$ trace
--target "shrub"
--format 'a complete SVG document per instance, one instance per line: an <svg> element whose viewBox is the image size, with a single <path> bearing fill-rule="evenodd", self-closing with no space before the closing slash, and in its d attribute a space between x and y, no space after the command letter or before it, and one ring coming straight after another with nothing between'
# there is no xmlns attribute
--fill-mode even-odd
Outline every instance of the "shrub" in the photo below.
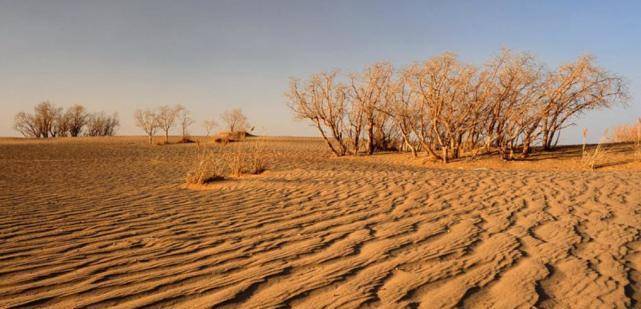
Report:
<svg viewBox="0 0 641 309"><path fill-rule="evenodd" d="M593 150L584 150L582 154L581 161L582 165L592 170L596 169L605 163L606 160L609 153L608 149L603 146L603 142L599 142Z"/></svg>
<svg viewBox="0 0 641 309"><path fill-rule="evenodd" d="M195 141L188 136L184 136L177 142L180 143L195 143Z"/></svg>
<svg viewBox="0 0 641 309"><path fill-rule="evenodd" d="M218 158L216 153L203 147L199 143L198 148L198 153L195 166L187 173L186 180L187 184L207 184L215 181L224 179L225 171L225 166L223 161Z"/></svg>
<svg viewBox="0 0 641 309"><path fill-rule="evenodd" d="M260 174L266 170L268 165L263 148L257 143L249 145L238 144L234 146L218 146L211 148L207 148L198 144L198 153L194 167L187 173L186 180L188 184L205 184L224 179L229 176L236 177L249 174L254 175Z"/></svg>

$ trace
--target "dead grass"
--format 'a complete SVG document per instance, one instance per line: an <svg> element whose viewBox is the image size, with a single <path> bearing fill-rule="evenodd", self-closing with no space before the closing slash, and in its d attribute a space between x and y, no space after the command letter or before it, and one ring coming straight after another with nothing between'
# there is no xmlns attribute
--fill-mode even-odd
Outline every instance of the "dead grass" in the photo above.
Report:
<svg viewBox="0 0 641 309"><path fill-rule="evenodd" d="M224 162L218 158L216 153L198 143L197 157L195 166L186 174L186 182L189 184L207 184L215 181L224 179L225 171L225 166Z"/></svg>
<svg viewBox="0 0 641 309"><path fill-rule="evenodd" d="M582 165L592 170L594 170L608 163L609 156L609 152L607 148L602 143L598 143L592 150L584 150L582 155L581 160Z"/></svg>
<svg viewBox="0 0 641 309"><path fill-rule="evenodd" d="M262 173L268 168L268 160L266 155L264 146L258 141L242 142L226 145L207 145L198 143L198 153L194 167L187 173L186 180L187 184L205 184L231 177L240 177L243 175L257 175Z"/></svg>

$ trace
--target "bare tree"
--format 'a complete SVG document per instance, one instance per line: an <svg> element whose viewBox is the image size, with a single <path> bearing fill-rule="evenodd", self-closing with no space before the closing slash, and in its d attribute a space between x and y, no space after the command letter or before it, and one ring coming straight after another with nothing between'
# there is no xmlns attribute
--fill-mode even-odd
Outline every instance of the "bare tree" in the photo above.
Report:
<svg viewBox="0 0 641 309"><path fill-rule="evenodd" d="M355 108L361 110L357 112L362 115L365 123L367 138L368 139L367 150L368 154L372 154L377 146L382 146L377 144L375 133L376 128L380 129L379 134L383 133L382 129L387 115L380 112L385 101L386 92L392 76L393 70L391 64L383 62L378 63L366 68L364 72L360 74L353 74L351 77L351 95L353 96ZM381 138L386 139L383 135Z"/></svg>
<svg viewBox="0 0 641 309"><path fill-rule="evenodd" d="M391 83L385 99L387 103L381 111L392 118L394 125L396 125L401 136L405 147L410 150L413 156L416 157L419 146L414 132L414 127L419 121L417 118L417 98L416 93L410 90L407 72L403 72L398 78Z"/></svg>
<svg viewBox="0 0 641 309"><path fill-rule="evenodd" d="M342 156L346 154L348 150L345 139L345 125L347 93L347 86L336 82L336 77L338 73L337 71L329 73L323 73L312 75L310 79L302 83L295 79L291 79L289 91L285 94L288 99L288 105L299 119L308 119L312 121L330 149L337 156ZM330 135L325 131L328 130Z"/></svg>
<svg viewBox="0 0 641 309"><path fill-rule="evenodd" d="M487 90L488 97L486 111L488 115L486 138L486 148L495 145L502 159L512 159L517 143L521 137L525 155L529 152L530 145L536 136L541 117L540 106L543 95L541 80L543 68L532 56L526 53L515 54L505 48L500 54L487 65L487 69L491 72Z"/></svg>
<svg viewBox="0 0 641 309"><path fill-rule="evenodd" d="M447 163L450 156L458 157L462 138L471 124L469 121L473 107L470 100L473 87L473 80L477 70L470 66L460 63L452 53L446 53L428 60L422 64L415 64L408 69L410 86L418 95L418 108L420 115L421 123L415 130L421 141L422 146L433 156ZM441 156L436 153L437 148L441 150Z"/></svg>
<svg viewBox="0 0 641 309"><path fill-rule="evenodd" d="M37 138L41 137L39 128L36 120L34 115L23 112L20 112L15 116L14 121L14 128L19 132L25 137Z"/></svg>
<svg viewBox="0 0 641 309"><path fill-rule="evenodd" d="M47 101L45 101L35 106L33 115L22 112L17 115L16 114L14 128L24 135L29 136L42 138L55 137L59 131L56 125L57 120L61 117L62 109Z"/></svg>
<svg viewBox="0 0 641 309"><path fill-rule="evenodd" d="M111 117L103 112L93 114L88 117L87 126L87 130L86 134L89 136L111 136L115 135L115 129L119 126L119 122L118 115L114 113Z"/></svg>
<svg viewBox="0 0 641 309"><path fill-rule="evenodd" d="M135 111L134 115L136 126L144 130L148 137L149 144L153 144L153 137L156 131L159 127L158 119L158 115L154 111L149 109L144 110L140 110L140 109Z"/></svg>
<svg viewBox="0 0 641 309"><path fill-rule="evenodd" d="M226 126L230 132L244 132L249 130L249 123L246 116L245 116L240 108L234 108L226 111L221 114L221 119Z"/></svg>
<svg viewBox="0 0 641 309"><path fill-rule="evenodd" d="M45 138L52 137L56 137L55 122L61 113L62 109L47 101L39 104L34 108L36 122L39 127L40 135Z"/></svg>
<svg viewBox="0 0 641 309"><path fill-rule="evenodd" d="M560 130L568 126L568 122L576 115L591 110L610 107L618 103L625 102L629 97L626 86L621 77L617 76L594 64L594 58L590 56L583 56L574 62L560 66L556 71L549 74L545 84L547 104L544 114L542 131L544 149L551 149L557 142L560 134Z"/></svg>
<svg viewBox="0 0 641 309"><path fill-rule="evenodd" d="M189 134L189 128L193 123L194 125L194 121L191 116L191 112L181 105L177 105L176 107L178 114L178 118L179 124L181 128L182 138L186 139Z"/></svg>
<svg viewBox="0 0 641 309"><path fill-rule="evenodd" d="M203 121L203 127L205 130L207 138L208 137L213 129L218 126L218 124L214 119L211 119Z"/></svg>
<svg viewBox="0 0 641 309"><path fill-rule="evenodd" d="M64 137L69 136L70 132L69 133L70 125L69 119L65 113L59 112L55 117L53 125L53 131L52 136L59 137Z"/></svg>
<svg viewBox="0 0 641 309"><path fill-rule="evenodd" d="M64 117L68 125L68 131L70 136L75 137L79 136L82 132L83 129L87 123L89 116L84 106L80 105L73 105L66 110Z"/></svg>
<svg viewBox="0 0 641 309"><path fill-rule="evenodd" d="M165 132L165 143L168 143L168 138L170 130L175 126L179 114L183 107L179 105L172 107L164 105L166 106L162 106L158 109L157 116L158 127Z"/></svg>

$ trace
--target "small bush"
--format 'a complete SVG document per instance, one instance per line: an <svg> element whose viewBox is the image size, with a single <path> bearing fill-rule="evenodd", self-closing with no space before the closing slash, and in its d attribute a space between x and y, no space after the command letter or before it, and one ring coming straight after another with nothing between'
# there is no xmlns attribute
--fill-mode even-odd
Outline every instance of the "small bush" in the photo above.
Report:
<svg viewBox="0 0 641 309"><path fill-rule="evenodd" d="M186 180L187 184L207 184L215 181L224 179L225 171L225 166L224 161L220 160L214 152L198 145L198 153L195 167L187 173Z"/></svg>
<svg viewBox="0 0 641 309"><path fill-rule="evenodd" d="M193 141L189 136L184 136L177 142L180 143L195 143L194 139Z"/></svg>
<svg viewBox="0 0 641 309"><path fill-rule="evenodd" d="M257 143L250 145L237 144L233 147L222 146L208 149L198 144L198 153L194 168L187 173L186 180L188 184L206 184L215 181L224 179L229 176L236 177L249 174L254 175L260 174L267 169L267 160L262 147Z"/></svg>
<svg viewBox="0 0 641 309"><path fill-rule="evenodd" d="M230 142L230 139L226 137L215 137L214 140L215 143L226 145Z"/></svg>
<svg viewBox="0 0 641 309"><path fill-rule="evenodd" d="M228 160L227 161L228 166L230 175L237 177L241 176L243 174L244 168L244 156L241 152L237 152L230 155Z"/></svg>
<svg viewBox="0 0 641 309"><path fill-rule="evenodd" d="M267 169L267 160L265 156L265 152L263 148L259 143L254 143L251 147L247 157L244 161L245 165L244 172L248 174L260 174Z"/></svg>
<svg viewBox="0 0 641 309"><path fill-rule="evenodd" d="M600 165L604 164L609 153L607 149L600 143L591 151L584 151L582 155L581 162L584 166L589 168L593 170L598 168Z"/></svg>

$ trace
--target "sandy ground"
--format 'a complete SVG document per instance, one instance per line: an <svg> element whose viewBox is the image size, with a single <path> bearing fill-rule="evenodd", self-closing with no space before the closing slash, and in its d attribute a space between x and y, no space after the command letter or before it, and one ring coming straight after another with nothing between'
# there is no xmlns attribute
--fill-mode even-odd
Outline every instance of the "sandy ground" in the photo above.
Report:
<svg viewBox="0 0 641 309"><path fill-rule="evenodd" d="M75 139L43 141L0 140L0 307L172 307L361 307L525 307L632 307L641 305L641 173L624 164L620 171L573 171L571 158L528 166L564 166L566 170L527 171L521 162L500 165L497 171L476 163L463 170L459 162L446 169L419 163L408 156L394 154L352 159L330 159L320 141L307 139L274 139L269 142L273 168L261 176L221 183L207 190L191 190L180 187L195 155L195 145L146 146L144 138Z"/></svg>

